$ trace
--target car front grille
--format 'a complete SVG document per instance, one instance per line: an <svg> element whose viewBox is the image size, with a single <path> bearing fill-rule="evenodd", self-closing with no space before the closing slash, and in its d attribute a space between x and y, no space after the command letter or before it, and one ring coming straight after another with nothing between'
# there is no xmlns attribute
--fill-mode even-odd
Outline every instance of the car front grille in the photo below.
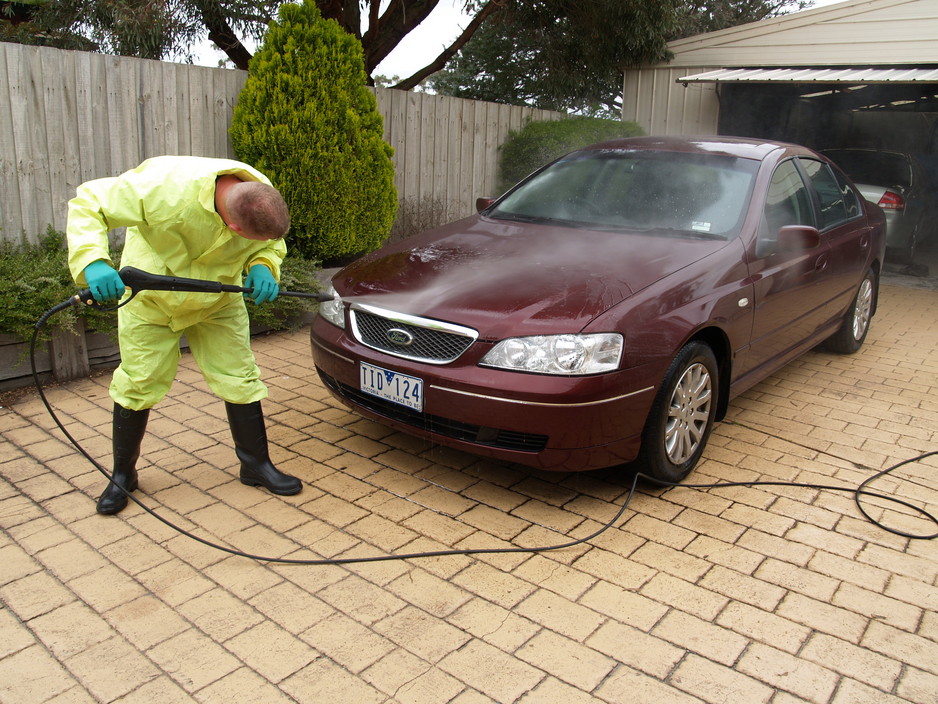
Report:
<svg viewBox="0 0 938 704"><path fill-rule="evenodd" d="M475 330L439 321L411 316L361 304L353 304L350 309L352 331L355 339L365 346L402 358L433 364L445 364L454 361L468 349L479 335Z"/></svg>
<svg viewBox="0 0 938 704"><path fill-rule="evenodd" d="M479 426L420 412L368 394L336 380L317 367L317 371L324 385L335 393L368 410L393 420L446 437L493 448L525 452L539 452L547 446L548 436Z"/></svg>

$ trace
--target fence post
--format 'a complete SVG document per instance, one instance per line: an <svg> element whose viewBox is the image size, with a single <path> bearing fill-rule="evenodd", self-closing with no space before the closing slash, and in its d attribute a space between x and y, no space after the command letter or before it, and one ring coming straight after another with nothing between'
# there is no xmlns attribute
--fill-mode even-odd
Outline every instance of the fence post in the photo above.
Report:
<svg viewBox="0 0 938 704"><path fill-rule="evenodd" d="M51 361L53 376L57 381L62 382L85 377L90 374L90 367L87 350L84 321L79 319L73 332L58 327L52 328L50 343Z"/></svg>

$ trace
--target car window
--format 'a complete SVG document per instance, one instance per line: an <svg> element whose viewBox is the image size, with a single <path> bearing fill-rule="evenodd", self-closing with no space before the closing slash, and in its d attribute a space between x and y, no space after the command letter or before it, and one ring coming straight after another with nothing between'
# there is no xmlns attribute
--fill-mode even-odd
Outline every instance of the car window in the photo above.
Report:
<svg viewBox="0 0 938 704"><path fill-rule="evenodd" d="M909 187L912 182L912 165L908 158L902 154L869 150L843 150L833 149L822 152L835 163L857 183L878 185L890 187Z"/></svg>
<svg viewBox="0 0 938 704"><path fill-rule="evenodd" d="M836 169L831 170L843 195L847 218L851 219L858 216L862 213L859 197L854 189L848 183L844 175Z"/></svg>
<svg viewBox="0 0 938 704"><path fill-rule="evenodd" d="M572 154L546 168L519 186L487 213L489 217L521 220L544 221L588 228L639 230L655 235L728 238L736 235L747 207L757 166L757 162L720 155L618 150L595 150Z"/></svg>
<svg viewBox="0 0 938 704"><path fill-rule="evenodd" d="M823 230L842 223L853 217L857 214L856 203L851 189L839 183L832 170L826 163L814 159L800 158L800 164L804 169L808 179L818 197L820 211L818 227ZM848 198L854 208L852 213L848 213Z"/></svg>
<svg viewBox="0 0 938 704"><path fill-rule="evenodd" d="M774 172L767 194L758 241L758 253L767 254L773 251L779 229L787 225L814 225L814 219L808 190L793 161L789 160L779 165Z"/></svg>

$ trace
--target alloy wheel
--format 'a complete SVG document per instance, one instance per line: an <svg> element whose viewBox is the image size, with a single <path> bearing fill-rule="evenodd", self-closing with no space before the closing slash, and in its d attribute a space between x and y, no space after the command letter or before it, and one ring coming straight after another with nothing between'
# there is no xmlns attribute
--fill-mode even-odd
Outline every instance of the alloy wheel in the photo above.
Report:
<svg viewBox="0 0 938 704"><path fill-rule="evenodd" d="M685 370L675 388L669 405L668 418L665 429L665 450L670 461L676 465L686 462L696 451L703 439L708 426L712 396L712 379L706 367L700 363L695 363Z"/></svg>
<svg viewBox="0 0 938 704"><path fill-rule="evenodd" d="M869 324L872 310L873 290L873 285L871 280L868 276L862 282L856 297L853 324L853 331L854 339L858 340L862 338Z"/></svg>

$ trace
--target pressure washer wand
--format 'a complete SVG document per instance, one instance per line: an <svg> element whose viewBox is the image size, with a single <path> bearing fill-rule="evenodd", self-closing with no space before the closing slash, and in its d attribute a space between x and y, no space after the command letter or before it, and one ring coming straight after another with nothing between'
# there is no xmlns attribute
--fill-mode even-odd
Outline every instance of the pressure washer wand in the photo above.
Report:
<svg viewBox="0 0 938 704"><path fill-rule="evenodd" d="M154 274L133 267L125 266L118 272L124 284L132 290L131 298L143 290L187 292L216 293L230 292L235 293L251 293L253 289L214 281L158 275ZM287 291L280 290L279 296L315 299L320 302L332 301L334 296L324 293L311 293ZM93 305L95 302L90 289L84 289L67 303Z"/></svg>

